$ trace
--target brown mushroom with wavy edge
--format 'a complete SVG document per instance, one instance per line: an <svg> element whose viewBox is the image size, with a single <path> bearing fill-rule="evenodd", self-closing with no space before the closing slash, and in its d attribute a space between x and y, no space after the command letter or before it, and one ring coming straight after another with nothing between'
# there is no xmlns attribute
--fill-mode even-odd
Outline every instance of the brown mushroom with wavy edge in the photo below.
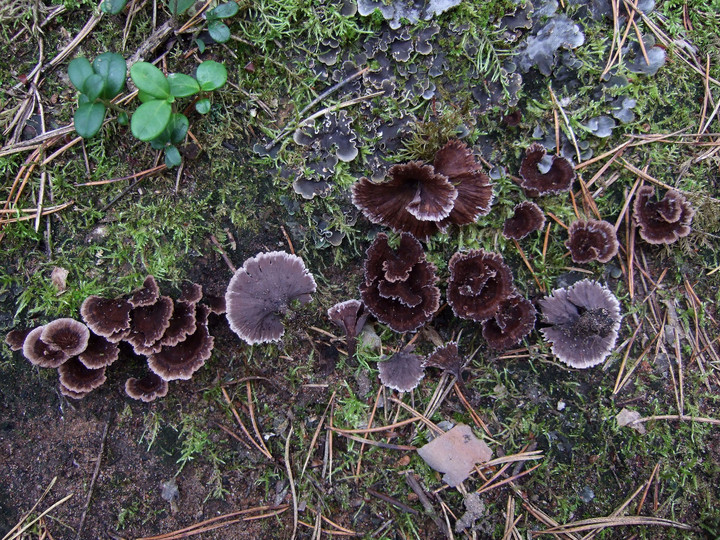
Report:
<svg viewBox="0 0 720 540"><path fill-rule="evenodd" d="M29 332L24 341L22 349L24 356L34 365L46 368L57 368L70 358L68 354L56 346L47 344L41 340L41 336L44 326L41 326Z"/></svg>
<svg viewBox="0 0 720 540"><path fill-rule="evenodd" d="M17 351L22 350L24 342L28 335L33 329L29 328L30 329L14 329L8 332L5 339L5 343L9 346L12 351Z"/></svg>
<svg viewBox="0 0 720 540"><path fill-rule="evenodd" d="M68 318L61 318L50 322L44 326L39 338L50 347L55 347L65 352L69 357L77 355L86 349L90 335L90 331L86 325L74 319Z"/></svg>
<svg viewBox="0 0 720 540"><path fill-rule="evenodd" d="M378 363L379 377L383 385L400 392L408 392L412 390L417 386L424 376L424 359L417 355L407 351L400 351L392 355L389 359Z"/></svg>
<svg viewBox="0 0 720 540"><path fill-rule="evenodd" d="M91 332L86 349L78 355L78 360L90 369L97 369L109 366L119 358L119 347L117 343L112 343L107 339Z"/></svg>
<svg viewBox="0 0 720 540"><path fill-rule="evenodd" d="M449 216L440 223L442 228L450 223L460 226L474 223L478 217L489 214L493 197L491 180L481 169L474 157L471 149L462 141L456 139L450 141L440 150L436 153L433 164L435 171L448 177L458 193Z"/></svg>
<svg viewBox="0 0 720 540"><path fill-rule="evenodd" d="M512 239L519 240L538 230L542 229L545 224L545 216L542 210L538 205L531 201L524 201L514 206L513 215L504 222L503 229L503 237Z"/></svg>
<svg viewBox="0 0 720 540"><path fill-rule="evenodd" d="M184 340L173 346L163 346L158 352L151 354L148 358L148 368L166 381L177 380L187 380L191 378L194 372L204 365L211 356L214 344L214 338L209 333L207 326L207 320L210 308L198 303L196 316L197 324L195 331Z"/></svg>
<svg viewBox="0 0 720 540"><path fill-rule="evenodd" d="M83 319L87 325L94 333L107 339L112 342L117 343L126 337L130 330L130 313L133 307L129 302L124 299L108 299L93 295L86 298L81 305L80 312Z"/></svg>
<svg viewBox="0 0 720 540"><path fill-rule="evenodd" d="M303 304L309 302L316 289L315 281L300 257L279 251L265 253L261 253L245 261L242 267L236 271L228 286L225 298L227 308L226 315L231 329L242 339L250 345L280 340L284 332L282 318L289 310L289 306L292 301L298 301Z"/></svg>
<svg viewBox="0 0 720 540"><path fill-rule="evenodd" d="M481 322L490 318L494 315L502 301L513 293L513 277L510 269L504 262L500 254L485 251L481 249L470 251L466 253L458 252L451 257L448 267L450 274L447 285L446 298L456 316L463 318Z"/></svg>
<svg viewBox="0 0 720 540"><path fill-rule="evenodd" d="M501 302L495 315L482 323L483 328L482 335L491 347L498 350L504 350L517 344L532 331L535 325L536 317L536 310L531 302L518 294L514 294Z"/></svg>
<svg viewBox="0 0 720 540"><path fill-rule="evenodd" d="M594 261L605 263L609 262L618 252L619 244L614 226L608 222L594 219L574 221L568 229L569 237L565 244L569 251L572 259L576 263L588 263Z"/></svg>
<svg viewBox="0 0 720 540"><path fill-rule="evenodd" d="M60 382L59 387L60 392L63 396L75 399L82 399L87 396L90 392L89 391L85 392L76 392L67 388Z"/></svg>
<svg viewBox="0 0 720 540"><path fill-rule="evenodd" d="M355 299L350 299L336 304L327 310L327 314L332 322L345 331L348 352L348 356L353 357L356 350L357 337L362 329L369 314L365 312L363 303Z"/></svg>
<svg viewBox="0 0 720 540"><path fill-rule="evenodd" d="M160 345L171 346L178 344L195 331L196 327L196 304L182 301L174 301L172 315L170 319L170 324L159 341Z"/></svg>
<svg viewBox="0 0 720 540"><path fill-rule="evenodd" d="M446 176L435 172L433 167L418 161L414 161L404 164L393 165L389 171L390 181L377 185L365 177L352 186L352 201L371 222L385 225L398 232L408 232L421 239L427 239L443 228L439 224L441 220L449 216L458 195L457 190Z"/></svg>
<svg viewBox="0 0 720 540"><path fill-rule="evenodd" d="M549 169L542 173L540 167L546 155L546 150L541 144L533 143L526 151L526 155L521 163L519 174L522 180L520 185L528 196L533 197L549 194L555 194L569 191L576 176L573 165L566 159L557 155L552 156Z"/></svg>
<svg viewBox="0 0 720 540"><path fill-rule="evenodd" d="M75 393L87 393L99 387L106 381L105 368L93 369L87 368L77 357L73 357L58 367L59 378L61 386Z"/></svg>
<svg viewBox="0 0 720 540"><path fill-rule="evenodd" d="M414 331L431 319L439 307L440 292L436 285L437 279L434 265L427 261L419 241L407 232L402 234L399 247L396 251L389 246L387 235L380 233L367 251L364 281L360 286L361 297L366 307L378 320L397 332L405 332Z"/></svg>
<svg viewBox="0 0 720 540"><path fill-rule="evenodd" d="M190 304L194 304L199 302L203 297L203 290L202 285L190 282L186 282L181 285L181 293L177 301Z"/></svg>
<svg viewBox="0 0 720 540"><path fill-rule="evenodd" d="M173 300L167 296L160 296L155 303L134 308L131 313L131 330L125 340L132 345L137 354L147 355L159 351L162 344L161 339L169 327L174 307Z"/></svg>
<svg viewBox="0 0 720 540"><path fill-rule="evenodd" d="M134 292L128 301L134 308L152 305L156 303L160 295L159 287L153 275L148 275L144 281L143 286Z"/></svg>
<svg viewBox="0 0 720 540"><path fill-rule="evenodd" d="M169 386L168 382L154 372L150 372L140 378L133 377L128 379L125 384L125 390L127 395L133 399L139 400L145 402L151 402L158 398L165 397L168 392Z"/></svg>
<svg viewBox="0 0 720 540"><path fill-rule="evenodd" d="M426 358L425 367L433 367L441 369L454 376L457 380L461 380L461 373L464 363L464 359L459 355L458 346L456 342L450 342L440 347L437 347L433 353Z"/></svg>
<svg viewBox="0 0 720 540"><path fill-rule="evenodd" d="M603 362L615 347L621 320L620 303L608 288L595 281L584 279L567 288L558 289L539 301L544 322L551 325L540 330L546 341L551 342L553 354L562 362L571 367L583 369L595 366Z"/></svg>
<svg viewBox="0 0 720 540"><path fill-rule="evenodd" d="M655 200L655 190L651 185L640 186L637 191L633 205L633 218L642 239L651 244L670 244L690 234L691 229L690 225L694 216L695 212L683 194L673 189L667 191L660 201Z"/></svg>
<svg viewBox="0 0 720 540"><path fill-rule="evenodd" d="M211 313L217 315L222 315L226 313L226 300L224 296L218 296L205 294L203 298L203 303L207 305Z"/></svg>

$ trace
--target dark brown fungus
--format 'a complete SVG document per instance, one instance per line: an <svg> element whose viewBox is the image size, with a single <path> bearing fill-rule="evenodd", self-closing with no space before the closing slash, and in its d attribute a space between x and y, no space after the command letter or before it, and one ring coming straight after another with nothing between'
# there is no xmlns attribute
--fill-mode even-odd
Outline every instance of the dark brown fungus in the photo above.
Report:
<svg viewBox="0 0 720 540"><path fill-rule="evenodd" d="M181 294L177 301L188 303L191 304L198 303L203 297L203 289L201 285L194 283L190 282L186 282L181 285Z"/></svg>
<svg viewBox="0 0 720 540"><path fill-rule="evenodd" d="M226 301L224 296L219 296L209 295L205 294L203 298L204 302L211 311L209 312L217 315L221 315L226 313Z"/></svg>
<svg viewBox="0 0 720 540"><path fill-rule="evenodd" d="M96 296L90 296L82 303L80 311L82 318L91 330L96 334L104 337L113 342L118 342L124 339L130 328L130 312L133 306L124 299L108 299Z"/></svg>
<svg viewBox="0 0 720 540"><path fill-rule="evenodd" d="M448 303L457 317L478 321L485 321L494 315L502 301L510 295L513 291L511 270L504 262L501 255L481 250L473 250L466 253L456 252L449 261L449 276L446 295Z"/></svg>
<svg viewBox="0 0 720 540"><path fill-rule="evenodd" d="M507 238L519 240L538 230L542 229L545 224L545 217L543 212L539 206L531 201L524 201L514 207L513 216L506 220L503 227L503 235Z"/></svg>
<svg viewBox="0 0 720 540"><path fill-rule="evenodd" d="M175 345L184 340L187 336L195 331L196 325L196 316L195 318L196 307L196 303L187 303L182 301L178 301L173 304L173 310L169 325L161 339L159 344L170 346Z"/></svg>
<svg viewBox="0 0 720 540"><path fill-rule="evenodd" d="M159 299L159 287L153 275L148 275L144 281L142 287L134 292L128 301L134 307L148 306L153 304Z"/></svg>
<svg viewBox="0 0 720 540"><path fill-rule="evenodd" d="M548 169L542 173L540 167L546 155L546 149L538 143L534 143L527 149L525 157L521 164L519 173L522 179L521 186L528 196L535 197L547 194L554 194L569 191L576 176L572 164L566 159L557 155L552 156Z"/></svg>
<svg viewBox="0 0 720 540"><path fill-rule="evenodd" d="M125 338L133 347L136 353L146 355L159 350L161 339L169 327L174 307L172 299L167 296L162 296L153 304L134 308L131 313L131 330L129 335Z"/></svg>
<svg viewBox="0 0 720 540"><path fill-rule="evenodd" d="M360 286L361 297L366 307L378 320L397 332L414 331L431 319L439 307L440 292L436 285L437 279L434 266L426 260L419 241L407 233L402 233L399 249L393 250L388 243L388 237L381 232L367 251L365 263L365 280Z"/></svg>
<svg viewBox="0 0 720 540"><path fill-rule="evenodd" d="M180 379L185 380L190 379L195 371L202 367L210 357L214 346L214 338L210 335L206 323L209 309L198 303L197 310L197 316L198 324L194 332L183 341L173 346L163 346L161 350L148 356L148 365L151 370L162 378L167 381Z"/></svg>
<svg viewBox="0 0 720 540"><path fill-rule="evenodd" d="M375 184L364 178L352 186L353 202L371 222L386 225L398 232L402 231L412 233L416 238L426 239L440 230L439 221L449 216L458 193L446 176L435 172L433 167L418 161L415 161L400 165L395 165L389 169L390 181L380 184Z"/></svg>
<svg viewBox="0 0 720 540"><path fill-rule="evenodd" d="M552 326L540 329L546 340L552 344L552 352L560 361L574 368L588 368L603 362L613 349L617 340L621 317L619 302L609 289L597 282L586 279L576 283L567 289L558 289L539 302L542 312L543 320Z"/></svg>
<svg viewBox="0 0 720 540"><path fill-rule="evenodd" d="M424 376L424 359L416 354L404 351L401 351L394 354L388 359L378 363L379 377L382 383L389 388L402 392L407 392L412 390L417 386Z"/></svg>
<svg viewBox="0 0 720 540"><path fill-rule="evenodd" d="M227 309L226 315L231 329L242 339L251 344L278 341L284 333L282 318L289 310L290 303L295 300L303 304L309 302L312 294L316 289L315 281L300 257L279 251L266 253L261 253L245 261L243 267L238 269L228 285L225 298Z"/></svg>
<svg viewBox="0 0 720 540"><path fill-rule="evenodd" d="M34 365L46 368L57 368L69 358L68 354L57 347L46 343L41 340L41 335L44 328L45 327L41 326L29 332L23 344L23 355Z"/></svg>
<svg viewBox="0 0 720 540"><path fill-rule="evenodd" d="M87 348L83 352L78 355L78 359L89 369L97 369L108 366L115 362L119 356L119 348L117 343L113 343L101 336L91 333L89 339Z"/></svg>
<svg viewBox="0 0 720 540"><path fill-rule="evenodd" d="M491 347L498 350L504 350L517 344L532 331L535 325L536 311L532 303L518 294L514 294L502 301L494 317L483 322L483 336Z"/></svg>
<svg viewBox="0 0 720 540"><path fill-rule="evenodd" d="M22 349L24 343L27 336L33 329L13 329L6 335L5 342L10 348L13 351L17 351Z"/></svg>
<svg viewBox="0 0 720 540"><path fill-rule="evenodd" d="M106 381L105 368L93 369L89 369L84 365L75 357L70 359L58 367L58 371L61 385L70 391L78 393L88 392L102 385Z"/></svg>
<svg viewBox="0 0 720 540"><path fill-rule="evenodd" d="M158 375L152 372L139 379L137 378L130 378L126 381L125 388L126 394L131 398L145 402L151 402L158 398L166 396L169 388L168 382Z"/></svg>
<svg viewBox="0 0 720 540"><path fill-rule="evenodd" d="M492 203L493 195L490 179L480 168L473 155L472 151L464 142L457 140L450 140L436 155L434 161L435 171L446 176L457 190L458 194L449 216L441 222L441 228L450 223L460 226L475 222L477 218L488 214Z"/></svg>
<svg viewBox="0 0 720 540"><path fill-rule="evenodd" d="M442 369L452 375L460 381L462 368L464 364L464 360L460 355L458 351L458 347L456 342L450 342L438 348L427 358L425 365L428 367L433 367Z"/></svg>
<svg viewBox="0 0 720 540"><path fill-rule="evenodd" d="M84 392L76 392L71 390L67 388L60 382L59 387L60 393L64 396L74 399L82 399L88 395L90 391Z"/></svg>
<svg viewBox="0 0 720 540"><path fill-rule="evenodd" d="M61 318L53 321L45 325L40 335L40 339L49 346L57 348L66 353L68 357L78 355L87 347L90 334L88 327L84 324L71 318Z"/></svg>
<svg viewBox="0 0 720 540"><path fill-rule="evenodd" d="M633 217L641 238L651 244L670 244L689 234L691 230L690 226L695 212L683 194L674 189L668 190L663 198L659 201L655 201L655 189L648 184L637 189L633 206Z"/></svg>
<svg viewBox="0 0 720 540"><path fill-rule="evenodd" d="M577 263L587 263L593 261L607 263L617 254L619 246L614 226L606 221L591 219L587 220L579 220L572 223L569 228L569 238L564 244L569 250L572 260Z"/></svg>
<svg viewBox="0 0 720 540"><path fill-rule="evenodd" d="M363 303L355 299L351 299L337 304L328 309L328 316L332 322L345 331L348 351L348 354L351 358L355 354L357 338L363 327L368 316L368 312L365 312Z"/></svg>

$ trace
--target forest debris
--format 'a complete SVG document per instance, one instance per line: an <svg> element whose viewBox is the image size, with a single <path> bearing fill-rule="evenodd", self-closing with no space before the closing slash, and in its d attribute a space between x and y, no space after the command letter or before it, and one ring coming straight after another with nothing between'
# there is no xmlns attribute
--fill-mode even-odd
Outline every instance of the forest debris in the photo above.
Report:
<svg viewBox="0 0 720 540"><path fill-rule="evenodd" d="M627 426L637 431L642 434L646 434L646 429L644 425L636 422L642 416L636 411L632 411L624 407L615 417L620 427Z"/></svg>
<svg viewBox="0 0 720 540"><path fill-rule="evenodd" d="M455 487L468 478L474 468L475 464L488 461L492 456L492 452L486 443L476 438L470 427L464 424L460 424L418 449L418 454L430 467L444 474L443 479L450 487Z"/></svg>

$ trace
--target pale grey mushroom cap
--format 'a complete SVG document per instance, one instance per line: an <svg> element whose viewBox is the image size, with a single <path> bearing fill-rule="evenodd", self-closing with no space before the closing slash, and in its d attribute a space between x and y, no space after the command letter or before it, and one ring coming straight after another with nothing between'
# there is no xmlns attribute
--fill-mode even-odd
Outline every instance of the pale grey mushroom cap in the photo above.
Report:
<svg viewBox="0 0 720 540"><path fill-rule="evenodd" d="M78 355L86 349L90 335L90 331L86 325L74 319L68 318L61 318L50 322L44 326L39 338L49 346L60 349L68 355L68 357Z"/></svg>
<svg viewBox="0 0 720 540"><path fill-rule="evenodd" d="M394 354L388 359L378 363L379 377L382 383L389 388L402 392L407 392L412 390L417 386L424 376L425 363L423 358L415 354L405 351L401 351Z"/></svg>
<svg viewBox="0 0 720 540"><path fill-rule="evenodd" d="M247 260L241 268L236 271L228 286L225 297L227 310L226 315L231 329L242 339L250 345L280 340L284 332L281 316L288 311L290 302L296 300L303 304L309 302L316 289L316 283L300 257L280 251L266 253L261 253Z"/></svg>
<svg viewBox="0 0 720 540"><path fill-rule="evenodd" d="M539 302L545 322L554 325L540 330L546 340L551 343L553 354L562 362L572 367L582 369L592 367L604 361L614 348L617 341L621 318L620 303L608 288L597 282L585 279L566 289L559 289Z"/></svg>

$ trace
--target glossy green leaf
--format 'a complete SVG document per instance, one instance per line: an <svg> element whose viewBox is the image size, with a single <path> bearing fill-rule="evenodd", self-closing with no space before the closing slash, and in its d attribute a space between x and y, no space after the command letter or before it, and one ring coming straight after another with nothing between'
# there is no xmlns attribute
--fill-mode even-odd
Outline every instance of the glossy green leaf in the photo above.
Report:
<svg viewBox="0 0 720 540"><path fill-rule="evenodd" d="M88 97L84 94L81 93L78 97L78 106L86 104L91 102Z"/></svg>
<svg viewBox="0 0 720 540"><path fill-rule="evenodd" d="M170 12L174 17L180 15L192 6L195 0L168 0L167 5Z"/></svg>
<svg viewBox="0 0 720 540"><path fill-rule="evenodd" d="M172 112L171 105L164 100L151 100L139 106L132 116L131 121L131 130L134 136L142 141L147 142L159 136L166 127L170 119Z"/></svg>
<svg viewBox="0 0 720 540"><path fill-rule="evenodd" d="M147 62L137 62L130 68L130 74L133 81L140 91L157 99L166 99L171 96L169 83L162 71L153 65Z"/></svg>
<svg viewBox="0 0 720 540"><path fill-rule="evenodd" d="M156 99L158 99L151 95L139 90L138 93L138 98L141 103L143 103Z"/></svg>
<svg viewBox="0 0 720 540"><path fill-rule="evenodd" d="M204 53L205 49L206 46L204 41L201 39L199 38L195 40L198 50L201 54Z"/></svg>
<svg viewBox="0 0 720 540"><path fill-rule="evenodd" d="M118 95L125 87L127 68L125 60L121 55L115 53L107 52L96 57L92 64L94 71L104 79L105 83L103 91L100 97L107 99L111 99Z"/></svg>
<svg viewBox="0 0 720 540"><path fill-rule="evenodd" d="M83 57L78 57L71 61L68 66L68 75L73 86L82 93L85 80L95 73L89 61Z"/></svg>
<svg viewBox="0 0 720 540"><path fill-rule="evenodd" d="M222 22L217 20L213 20L208 25L208 31L213 40L218 43L222 43L227 42L230 38L231 34L229 28Z"/></svg>
<svg viewBox="0 0 720 540"><path fill-rule="evenodd" d="M90 102L94 102L101 94L105 86L105 80L100 75L93 73L84 82L82 91L87 97Z"/></svg>
<svg viewBox="0 0 720 540"><path fill-rule="evenodd" d="M128 0L103 0L100 6L101 11L112 15L120 13L124 8Z"/></svg>
<svg viewBox="0 0 720 540"><path fill-rule="evenodd" d="M221 87L224 85L227 79L227 71L224 65L211 60L208 60L201 63L198 67L196 73L196 77L203 91L211 91Z"/></svg>
<svg viewBox="0 0 720 540"><path fill-rule="evenodd" d="M237 2L232 1L217 6L217 7L209 11L207 15L207 19L211 20L216 18L219 19L231 17L235 15L239 9Z"/></svg>
<svg viewBox="0 0 720 540"><path fill-rule="evenodd" d="M168 168L173 168L179 166L181 163L181 156L179 150L174 146L170 146L165 149L165 163Z"/></svg>
<svg viewBox="0 0 720 540"><path fill-rule="evenodd" d="M167 76L171 94L175 97L179 98L191 96L199 92L200 88L199 84L193 77L179 73L172 73Z"/></svg>
<svg viewBox="0 0 720 540"><path fill-rule="evenodd" d="M174 144L178 144L183 141L189 128L189 122L187 117L179 112L171 115L170 121L167 127L169 131L169 140Z"/></svg>
<svg viewBox="0 0 720 540"><path fill-rule="evenodd" d="M206 114L210 111L211 105L211 103L209 99L201 99L195 103L195 108L198 113L202 114Z"/></svg>
<svg viewBox="0 0 720 540"><path fill-rule="evenodd" d="M106 111L106 107L101 103L87 103L78 107L74 115L74 126L77 133L84 138L89 138L97 134L103 123Z"/></svg>

